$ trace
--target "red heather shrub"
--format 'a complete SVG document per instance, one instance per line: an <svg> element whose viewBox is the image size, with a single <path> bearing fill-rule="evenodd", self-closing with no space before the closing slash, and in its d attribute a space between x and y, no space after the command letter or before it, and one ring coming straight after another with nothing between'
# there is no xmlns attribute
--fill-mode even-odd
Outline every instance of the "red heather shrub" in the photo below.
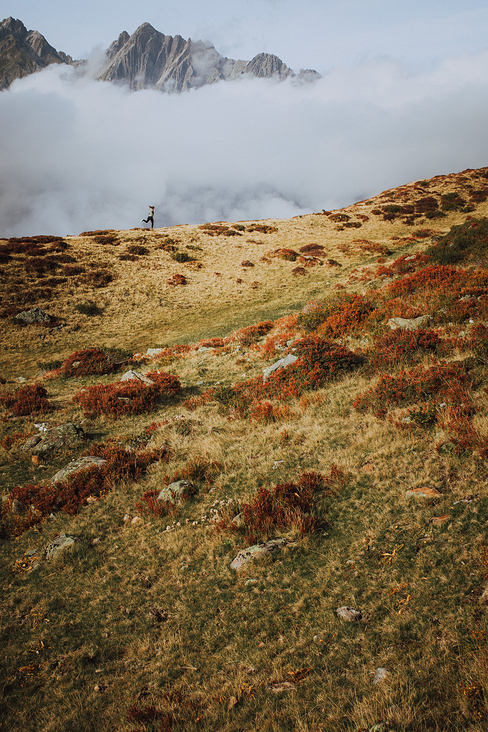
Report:
<svg viewBox="0 0 488 732"><path fill-rule="evenodd" d="M402 275L414 272L425 265L429 260L429 257L424 254L419 253L412 255L402 255L396 259L393 263L386 267L381 265L376 271L376 277L391 277L397 275Z"/></svg>
<svg viewBox="0 0 488 732"><path fill-rule="evenodd" d="M374 307L370 299L363 296L342 293L333 296L316 304L311 303L298 317L298 324L310 332L317 331L322 337L338 337L357 330L372 311Z"/></svg>
<svg viewBox="0 0 488 732"><path fill-rule="evenodd" d="M19 387L13 394L6 394L0 397L0 401L14 416L25 416L35 413L50 412L52 408L47 398L47 390L43 386L36 384Z"/></svg>
<svg viewBox="0 0 488 732"><path fill-rule="evenodd" d="M377 339L368 351L369 369L376 369L406 361L411 361L425 353L439 353L442 347L442 342L437 333L431 330L419 329L413 332L397 329Z"/></svg>
<svg viewBox="0 0 488 732"><path fill-rule="evenodd" d="M319 516L319 499L335 493L345 485L346 477L336 466L332 466L330 476L322 476L314 472L303 473L296 483L292 482L277 485L273 488L260 487L252 500L248 503L243 503L241 513L246 526L246 542L255 543L272 538L280 531L294 529L303 534L316 532L325 526L325 520ZM224 528L232 528L228 525Z"/></svg>
<svg viewBox="0 0 488 732"><path fill-rule="evenodd" d="M389 410L405 404L410 404L434 397L440 402L457 402L461 388L463 394L475 385L474 375L469 371L469 365L465 362L455 362L453 363L441 363L426 369L419 367L408 372L403 370L395 377L385 374L381 375L376 385L357 397L353 405L359 411L373 411L376 417L384 418Z"/></svg>
<svg viewBox="0 0 488 732"><path fill-rule="evenodd" d="M196 344L196 348L202 347L213 348L219 348L225 346L230 340L222 338L215 337L215 338L206 339L202 339L199 343Z"/></svg>
<svg viewBox="0 0 488 732"><path fill-rule="evenodd" d="M145 472L150 464L159 461L167 461L171 458L167 448L139 453L128 451L120 443L110 440L105 443L94 444L82 454L95 456L106 460L106 464L95 465L68 476L65 481L54 484L29 484L14 488L9 495L9 505L15 498L27 507L34 506L34 512L29 508L23 516L8 515L8 527L4 517L3 530L12 535L19 535L28 528L40 522L54 511L59 510L74 516L89 496L98 497L108 494L121 481L138 480Z"/></svg>
<svg viewBox="0 0 488 732"><path fill-rule="evenodd" d="M294 268L293 268L291 272L293 276L302 276L306 274L306 271L304 267L299 266Z"/></svg>
<svg viewBox="0 0 488 732"><path fill-rule="evenodd" d="M62 364L61 369L61 373L68 377L82 376L87 375L101 375L114 372L118 367L114 355L102 349L96 348L89 349L78 351L70 355Z"/></svg>
<svg viewBox="0 0 488 732"><path fill-rule="evenodd" d="M163 372L151 372L146 375L156 383L146 384L136 379L105 385L95 385L81 391L74 395L73 401L78 402L86 414L102 414L113 417L131 414L137 414L150 411L155 407L157 402L166 397L172 397L181 392L181 385L177 377Z"/></svg>
<svg viewBox="0 0 488 732"><path fill-rule="evenodd" d="M180 285L183 286L187 284L187 280L185 276L181 274L177 273L167 280L167 284L172 286L176 286Z"/></svg>
<svg viewBox="0 0 488 732"><path fill-rule="evenodd" d="M238 340L241 345L247 346L265 335L274 327L274 323L268 320L259 323L255 325L249 326L235 332L232 336L233 340Z"/></svg>

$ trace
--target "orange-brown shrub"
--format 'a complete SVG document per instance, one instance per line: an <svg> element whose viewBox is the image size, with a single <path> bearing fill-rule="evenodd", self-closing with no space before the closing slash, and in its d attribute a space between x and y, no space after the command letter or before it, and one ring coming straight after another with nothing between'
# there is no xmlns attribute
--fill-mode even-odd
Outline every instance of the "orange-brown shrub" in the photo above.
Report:
<svg viewBox="0 0 488 732"><path fill-rule="evenodd" d="M148 384L135 379L106 385L95 385L76 393L72 400L79 403L86 415L95 414L102 414L116 418L123 415L144 413L153 410L157 403L164 399L172 398L181 392L181 385L177 377L163 372L151 372L146 375L156 383Z"/></svg>
<svg viewBox="0 0 488 732"><path fill-rule="evenodd" d="M68 357L62 364L59 371L66 377L72 377L84 375L101 375L111 373L117 370L120 364L118 363L114 354L99 348L92 348L75 352Z"/></svg>
<svg viewBox="0 0 488 732"><path fill-rule="evenodd" d="M61 511L72 515L77 513L88 497L99 497L107 494L121 481L138 480L152 463L159 461L167 462L170 458L170 452L164 447L157 450L136 453L128 450L122 445L114 440L110 440L105 443L94 444L82 454L99 457L105 460L106 464L94 465L68 476L64 481L54 484L29 484L15 487L9 494L8 500L4 502L0 532L8 536L16 536L38 523L55 511ZM11 513L11 505L14 498L26 507L24 514L18 515Z"/></svg>
<svg viewBox="0 0 488 732"><path fill-rule="evenodd" d="M47 398L47 390L42 386L37 384L22 386L13 393L5 394L0 397L0 401L14 416L24 416L36 413L49 412L52 408Z"/></svg>

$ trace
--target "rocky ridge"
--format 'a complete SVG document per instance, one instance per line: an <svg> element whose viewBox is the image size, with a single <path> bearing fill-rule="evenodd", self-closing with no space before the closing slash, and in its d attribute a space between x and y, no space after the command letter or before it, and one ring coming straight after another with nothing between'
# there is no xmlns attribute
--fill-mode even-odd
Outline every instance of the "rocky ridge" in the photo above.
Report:
<svg viewBox="0 0 488 732"><path fill-rule="evenodd" d="M53 63L62 64L73 64L72 58L66 54L58 51L49 44L43 35L33 30L28 31L21 21L10 17L0 22L0 90L7 89L15 79L22 78L43 68Z"/></svg>
<svg viewBox="0 0 488 732"><path fill-rule="evenodd" d="M143 23L131 36L124 30L106 51L106 59L96 79L128 85L131 90L154 89L166 92L179 92L222 81L234 80L243 77L271 78L280 81L290 78L301 84L321 78L315 70L302 70L297 74L275 55L264 53L257 54L251 61L229 59L221 55L211 43L164 35L148 23ZM8 88L13 81L43 68L52 63L62 63L82 66L84 61L75 61L69 56L54 49L38 31L28 31L21 21L11 17L0 22L0 90Z"/></svg>

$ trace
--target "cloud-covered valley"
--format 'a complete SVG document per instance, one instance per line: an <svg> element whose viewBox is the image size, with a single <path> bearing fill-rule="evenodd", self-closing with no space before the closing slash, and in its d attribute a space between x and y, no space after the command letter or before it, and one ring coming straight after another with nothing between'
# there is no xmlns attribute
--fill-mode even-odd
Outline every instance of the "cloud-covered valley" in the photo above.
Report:
<svg viewBox="0 0 488 732"><path fill-rule="evenodd" d="M149 203L156 206L155 226L211 221L290 217L297 214L344 206L406 182L487 164L488 51L476 54L447 59L431 71L413 73L399 63L386 57L351 67L338 67L313 84L276 83L259 79L220 83L180 94L145 91L129 92L126 88L99 81L70 67L53 66L16 82L0 95L0 235L76 234L84 230L138 227Z"/></svg>

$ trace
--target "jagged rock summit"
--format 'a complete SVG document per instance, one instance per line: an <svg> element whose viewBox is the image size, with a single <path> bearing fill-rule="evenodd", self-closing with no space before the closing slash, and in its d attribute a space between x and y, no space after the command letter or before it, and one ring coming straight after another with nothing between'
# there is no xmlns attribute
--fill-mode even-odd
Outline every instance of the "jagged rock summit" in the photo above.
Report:
<svg viewBox="0 0 488 732"><path fill-rule="evenodd" d="M228 59L220 54L212 44L201 41L186 40L180 36L166 36L148 23L144 23L131 35L123 31L106 52L106 59L96 79L128 85L131 90L154 89L166 92L180 92L217 82L245 77L273 78L279 81L291 78L298 82L309 82L321 77L315 70L302 70L297 74L275 55L263 53L257 55L250 61ZM49 45L44 37L36 31L28 31L20 20L9 18L0 23L0 90L6 88L16 79L39 70L51 63L82 64Z"/></svg>
<svg viewBox="0 0 488 732"><path fill-rule="evenodd" d="M148 23L144 23L130 36L124 31L108 50L106 66L98 78L105 80L126 83L132 89L153 88L168 92L179 92L224 80L232 80L246 75L263 78L274 78L281 81L290 77L306 81L321 77L316 71L308 70L296 74L275 55L263 53L258 54L250 61L228 59L217 52L212 44L199 41L186 40L179 36L166 36L155 29Z"/></svg>
<svg viewBox="0 0 488 732"><path fill-rule="evenodd" d="M0 90L7 88L16 79L21 78L41 69L53 63L73 64L73 60L67 55L54 49L38 31L28 30L20 20L10 17L0 22Z"/></svg>

